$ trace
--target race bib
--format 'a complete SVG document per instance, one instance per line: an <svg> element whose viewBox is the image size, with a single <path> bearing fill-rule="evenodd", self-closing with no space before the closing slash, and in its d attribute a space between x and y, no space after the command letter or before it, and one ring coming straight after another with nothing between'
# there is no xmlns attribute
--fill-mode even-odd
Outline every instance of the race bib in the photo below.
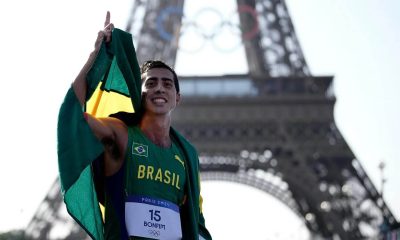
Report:
<svg viewBox="0 0 400 240"><path fill-rule="evenodd" d="M129 236L136 236L157 239L175 240L182 238L181 222L179 208L176 204L165 200L144 196L138 196L128 196L125 203L125 220L127 229Z"/></svg>

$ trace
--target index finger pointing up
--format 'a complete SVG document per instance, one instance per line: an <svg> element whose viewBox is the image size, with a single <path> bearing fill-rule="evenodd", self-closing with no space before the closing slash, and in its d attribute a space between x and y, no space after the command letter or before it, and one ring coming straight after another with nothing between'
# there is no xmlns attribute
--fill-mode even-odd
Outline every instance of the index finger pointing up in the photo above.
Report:
<svg viewBox="0 0 400 240"><path fill-rule="evenodd" d="M111 12L107 11L106 18L104 24L104 28L106 28L110 23L110 13Z"/></svg>

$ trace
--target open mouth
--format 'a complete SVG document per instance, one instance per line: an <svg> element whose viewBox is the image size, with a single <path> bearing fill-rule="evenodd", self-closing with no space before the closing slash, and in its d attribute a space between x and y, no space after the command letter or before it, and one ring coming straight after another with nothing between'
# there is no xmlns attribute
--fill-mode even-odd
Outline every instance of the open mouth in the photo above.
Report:
<svg viewBox="0 0 400 240"><path fill-rule="evenodd" d="M157 104L161 103L165 103L168 101L164 98L158 97L156 98L152 98L151 100L152 102Z"/></svg>

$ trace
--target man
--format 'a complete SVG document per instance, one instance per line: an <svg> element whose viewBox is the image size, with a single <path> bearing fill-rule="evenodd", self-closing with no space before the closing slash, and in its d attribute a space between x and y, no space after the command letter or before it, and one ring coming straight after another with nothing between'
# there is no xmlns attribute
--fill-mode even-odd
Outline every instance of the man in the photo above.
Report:
<svg viewBox="0 0 400 240"><path fill-rule="evenodd" d="M103 232L106 239L212 239L205 226L201 210L201 199L199 191L198 164L198 159L194 149L184 138L171 128L171 114L180 101L179 84L175 71L161 61L148 61L141 67L141 101L134 114L115 113L108 117L99 118L83 111L83 116L94 135L103 145L103 154L93 161L90 168L97 180L97 195L93 199L99 199L106 209L103 213L103 230L99 230L80 212L88 209L68 205L81 204L67 199L75 199L81 192L75 189L77 179L73 179L71 184L66 184L64 166L71 158L62 156L66 151L63 146L70 144L70 141L62 141L67 131L61 130L65 128L66 120L61 123L63 116L70 118L73 107L74 96L69 92L60 112L59 123L59 154L60 176L68 211L94 239L103 237L96 237L96 232ZM88 76L94 64L99 64L101 56L101 50L104 44L114 46L118 35L113 35L113 26L110 22L110 14L107 12L104 30L99 32L94 51L90 55L89 59L72 84L74 94L81 107L87 108ZM84 165L82 173L76 174L80 180L88 168L82 163L78 161L78 165ZM113 54L117 55L126 48L113 47ZM79 123L68 128L85 129L83 124ZM87 155L86 151L90 151L90 147L82 147L83 155ZM124 58L120 58L118 64L123 65ZM132 82L126 82L132 89ZM88 153L88 155L96 156L96 153ZM75 196L69 198L68 193Z"/></svg>

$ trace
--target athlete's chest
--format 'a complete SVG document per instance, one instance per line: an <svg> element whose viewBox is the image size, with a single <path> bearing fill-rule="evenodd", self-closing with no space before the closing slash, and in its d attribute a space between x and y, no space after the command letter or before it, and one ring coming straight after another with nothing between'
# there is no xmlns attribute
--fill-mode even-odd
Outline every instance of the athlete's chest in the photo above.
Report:
<svg viewBox="0 0 400 240"><path fill-rule="evenodd" d="M132 141L131 152L130 166L135 174L135 178L133 179L140 180L153 181L171 186L177 189L182 189L184 177L185 177L185 164L179 151L174 144L169 148L161 148L151 144L148 145L140 141Z"/></svg>
<svg viewBox="0 0 400 240"><path fill-rule="evenodd" d="M186 179L186 172L184 159L179 149L174 143L168 148L159 147L146 138L140 131L137 130L132 132L127 149L127 176L128 176L126 184L128 192L144 195L143 194L162 198L179 204L182 200L184 193L184 186Z"/></svg>

